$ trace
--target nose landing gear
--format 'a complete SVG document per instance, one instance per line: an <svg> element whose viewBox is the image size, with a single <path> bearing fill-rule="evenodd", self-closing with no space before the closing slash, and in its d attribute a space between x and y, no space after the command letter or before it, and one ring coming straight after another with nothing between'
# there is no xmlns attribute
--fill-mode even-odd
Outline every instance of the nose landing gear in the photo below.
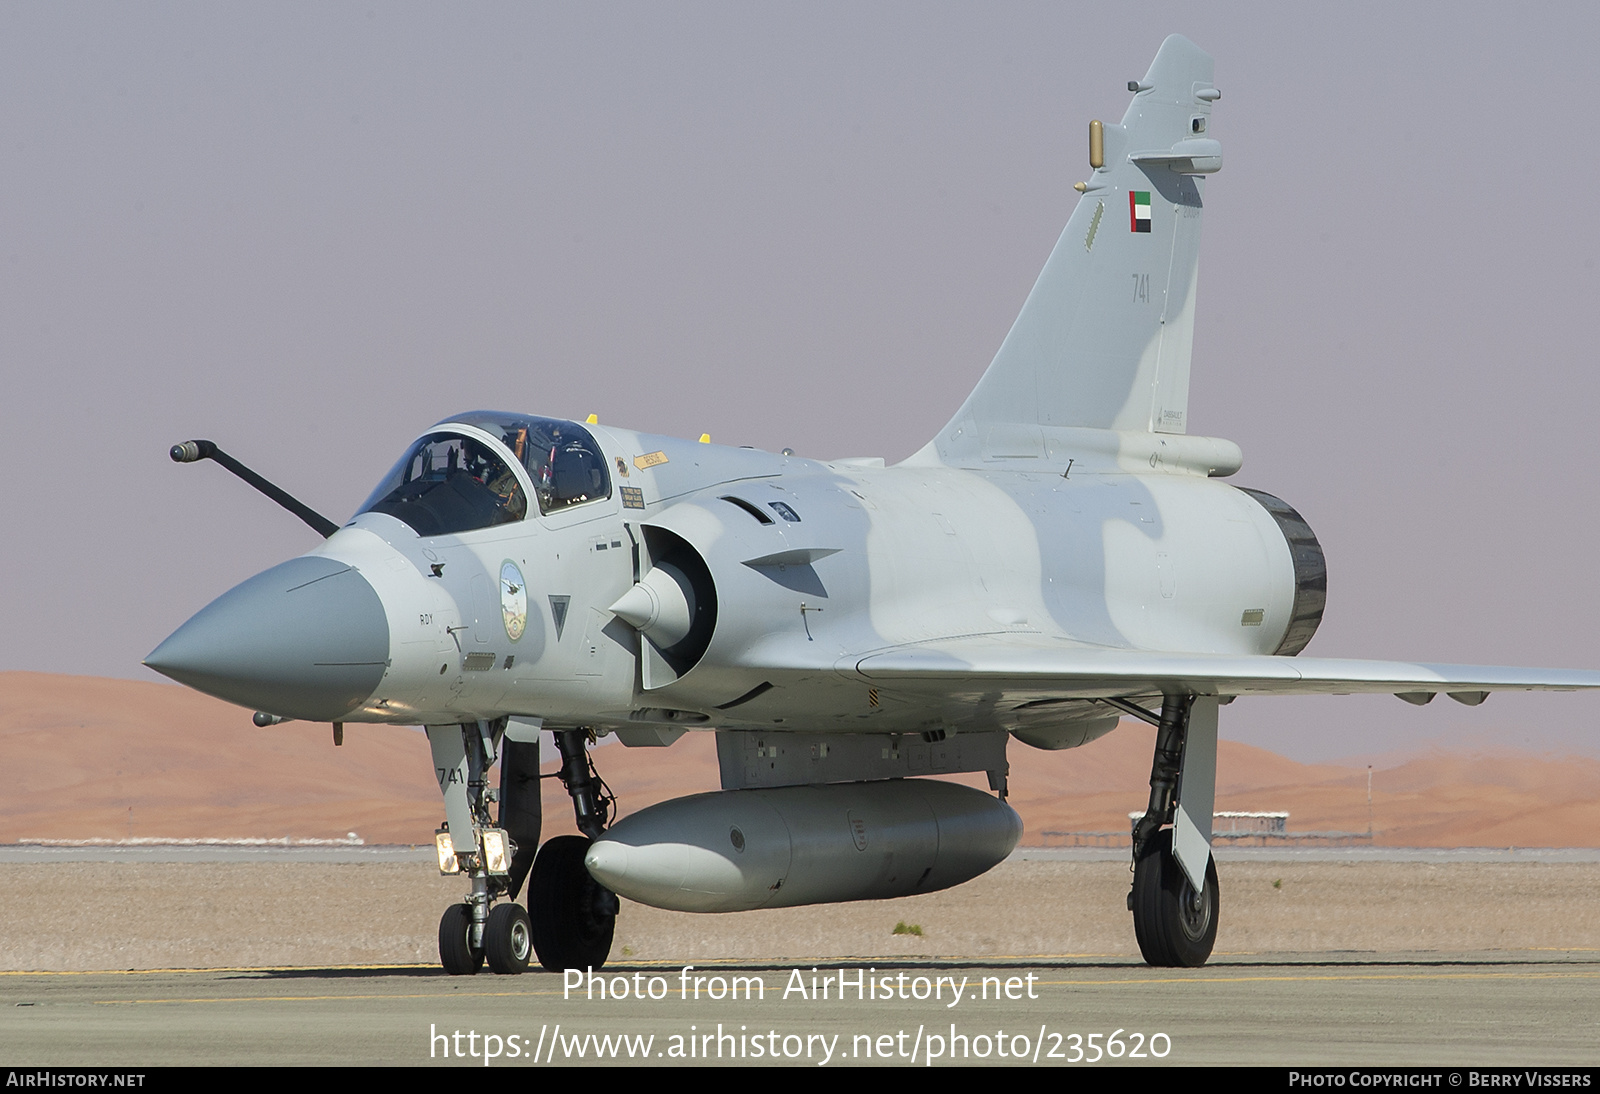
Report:
<svg viewBox="0 0 1600 1094"><path fill-rule="evenodd" d="M501 721L427 727L436 773L445 800L447 821L437 834L441 873L465 873L472 887L465 901L446 908L439 925L439 955L445 973L474 976L487 963L493 972L504 975L525 972L535 955L544 969L601 967L609 956L619 904L616 896L593 879L583 864L589 844L605 830L614 809L614 798L596 772L587 751L589 731L580 729L553 731L563 766L558 775L572 799L581 836L554 837L538 851L541 823L538 726ZM487 786L486 773L499 755L501 780L498 794ZM514 903L524 880L528 880L528 911ZM489 804L499 803L499 827L490 826ZM458 842L453 833L470 834Z"/></svg>
<svg viewBox="0 0 1600 1094"><path fill-rule="evenodd" d="M515 735L532 739L520 740L507 736L507 719L454 726L427 726L435 770L446 805L446 822L436 835L441 873L466 875L472 887L465 902L446 908L439 925L440 966L450 975L475 975L486 961L496 974L517 974L527 969L531 953L531 928L527 913L513 902L532 865L541 827L539 792L537 726ZM501 783L498 793L487 786L487 772L499 755ZM491 825L488 805L499 802L499 825Z"/></svg>

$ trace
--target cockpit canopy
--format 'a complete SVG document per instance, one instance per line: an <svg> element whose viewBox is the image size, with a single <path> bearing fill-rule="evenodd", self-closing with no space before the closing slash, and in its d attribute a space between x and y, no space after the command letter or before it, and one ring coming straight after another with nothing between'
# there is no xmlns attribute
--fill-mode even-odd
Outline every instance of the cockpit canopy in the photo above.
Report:
<svg viewBox="0 0 1600 1094"><path fill-rule="evenodd" d="M380 512L399 518L423 536L452 534L522 520L527 514L527 496L521 480L496 447L448 427L453 424L470 425L499 440L526 471L541 513L547 515L572 506L611 497L611 482L602 453L589 432L577 423L487 411L477 411L447 418L415 444L361 507L360 512Z"/></svg>
<svg viewBox="0 0 1600 1094"><path fill-rule="evenodd" d="M471 425L497 437L524 466L532 482L541 513L548 515L570 506L611 497L611 483L604 456L590 433L579 424L568 421L528 417L488 411L476 411L446 420Z"/></svg>

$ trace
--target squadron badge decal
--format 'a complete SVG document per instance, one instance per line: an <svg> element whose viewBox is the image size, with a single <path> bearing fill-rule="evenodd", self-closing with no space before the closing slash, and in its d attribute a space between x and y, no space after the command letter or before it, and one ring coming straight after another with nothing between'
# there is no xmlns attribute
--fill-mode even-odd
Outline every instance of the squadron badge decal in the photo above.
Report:
<svg viewBox="0 0 1600 1094"><path fill-rule="evenodd" d="M526 628L527 618L527 600L526 585L520 570L514 562L508 559L503 562L500 572L500 588L502 613L505 631L510 640L516 641L521 638Z"/></svg>

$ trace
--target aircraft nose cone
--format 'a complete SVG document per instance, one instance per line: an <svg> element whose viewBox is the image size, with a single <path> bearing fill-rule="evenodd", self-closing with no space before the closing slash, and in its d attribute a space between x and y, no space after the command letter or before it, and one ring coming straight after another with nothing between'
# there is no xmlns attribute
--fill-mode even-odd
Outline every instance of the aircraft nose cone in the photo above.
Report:
<svg viewBox="0 0 1600 1094"><path fill-rule="evenodd" d="M249 579L212 602L171 635L146 658L144 664L181 683L236 704L286 717L317 721L334 721L366 702L383 677L389 654L389 627L381 599L360 573L344 563L317 556L295 558Z"/></svg>

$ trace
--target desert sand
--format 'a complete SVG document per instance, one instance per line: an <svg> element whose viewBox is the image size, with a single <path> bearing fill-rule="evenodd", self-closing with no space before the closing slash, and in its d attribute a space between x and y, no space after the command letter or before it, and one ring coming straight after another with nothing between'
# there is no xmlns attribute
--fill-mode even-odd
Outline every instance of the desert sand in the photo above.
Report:
<svg viewBox="0 0 1600 1094"><path fill-rule="evenodd" d="M0 802L0 844L32 839L256 837L341 838L354 831L365 844L427 844L443 815L424 735L410 728L350 725L337 749L325 724L290 723L259 730L247 712L175 685L10 671L0 674L0 760L10 779ZM1423 753L1374 772L1370 819L1379 846L1600 847L1600 762L1585 758L1506 753ZM1153 729L1127 720L1117 731L1080 749L1048 754L1014 743L1010 751L1010 801L1024 819L1026 845L1064 842L1055 832L1127 831L1127 813L1145 806ZM1218 809L1288 810L1290 831L1367 832L1369 823L1365 768L1301 764L1261 749L1225 741L1219 747ZM628 749L609 744L596 751L599 770L617 795L623 814L675 796L719 788L712 735L691 733L668 749ZM573 830L570 807L555 779L546 782L546 835Z"/></svg>
<svg viewBox="0 0 1600 1094"><path fill-rule="evenodd" d="M436 927L442 909L465 894L461 880L440 878L426 863L336 865L307 863L93 863L0 866L0 971L71 971L253 967L346 967L371 964L437 966ZM956 889L912 898L708 916L663 911L623 901L611 963L859 959L1092 957L1137 958L1137 950L1124 900L1131 879L1125 862L1010 861ZM1221 915L1215 955L1285 952L1448 953L1600 949L1600 864L1239 862L1220 863ZM48 909L70 909L67 919L43 914ZM894 934L900 922L922 934Z"/></svg>

